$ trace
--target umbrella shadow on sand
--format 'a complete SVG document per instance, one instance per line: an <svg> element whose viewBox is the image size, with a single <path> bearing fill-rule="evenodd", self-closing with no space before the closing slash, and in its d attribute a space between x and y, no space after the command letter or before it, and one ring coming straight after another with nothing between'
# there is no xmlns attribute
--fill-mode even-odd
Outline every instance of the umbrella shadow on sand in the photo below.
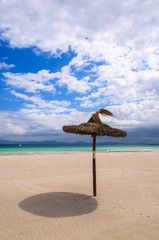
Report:
<svg viewBox="0 0 159 240"><path fill-rule="evenodd" d="M33 214L41 216L50 218L63 217L79 216L81 215L88 214L96 210L98 204L96 199L90 196L83 194L74 193L66 192L51 192L47 193L44 193L36 195L34 195L25 199L19 203L19 207L23 210Z"/></svg>

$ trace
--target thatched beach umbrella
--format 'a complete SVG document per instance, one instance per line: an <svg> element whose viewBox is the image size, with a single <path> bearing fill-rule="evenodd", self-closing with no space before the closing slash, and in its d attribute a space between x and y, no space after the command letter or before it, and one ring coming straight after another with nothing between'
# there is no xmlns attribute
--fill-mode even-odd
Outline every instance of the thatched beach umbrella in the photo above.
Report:
<svg viewBox="0 0 159 240"><path fill-rule="evenodd" d="M91 135L93 138L93 196L96 196L96 160L95 156L96 148L96 136L101 136L120 137L126 137L127 133L126 132L119 129L113 128L112 128L106 124L102 123L99 117L99 113L105 115L114 116L111 112L105 109L100 109L94 113L87 123L83 123L79 125L77 125L63 126L63 130L64 132L77 134L84 135Z"/></svg>

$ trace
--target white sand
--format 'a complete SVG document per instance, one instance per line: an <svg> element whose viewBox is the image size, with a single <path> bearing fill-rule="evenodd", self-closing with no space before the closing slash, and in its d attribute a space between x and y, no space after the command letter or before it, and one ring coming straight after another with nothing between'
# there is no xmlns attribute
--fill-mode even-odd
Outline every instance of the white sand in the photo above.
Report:
<svg viewBox="0 0 159 240"><path fill-rule="evenodd" d="M39 155L11 156L0 156L0 239L3 240L35 240L104 240L159 240L159 152L150 152L146 153L97 153L97 198L92 198L92 165L91 154Z"/></svg>

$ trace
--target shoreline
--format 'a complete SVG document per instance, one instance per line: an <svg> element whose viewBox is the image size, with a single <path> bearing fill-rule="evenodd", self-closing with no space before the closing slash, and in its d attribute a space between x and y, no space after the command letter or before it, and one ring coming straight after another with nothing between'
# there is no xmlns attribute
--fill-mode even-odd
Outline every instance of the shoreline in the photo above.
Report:
<svg viewBox="0 0 159 240"><path fill-rule="evenodd" d="M36 156L47 155L63 155L67 154L66 155L80 154L84 155L82 154L89 154L89 155L93 152L91 151L64 151L66 152L60 151L62 152L41 152L37 153L39 152L29 153L30 152L26 153L3 153L1 154L0 152L0 156L31 156L38 155ZM133 150L129 151L96 151L96 154L112 154L129 153L158 153L159 151L159 150L144 150L140 151L142 150L134 151L136 150L132 151Z"/></svg>
<svg viewBox="0 0 159 240"><path fill-rule="evenodd" d="M89 155L92 151L92 146L57 146L59 147L53 146L5 146L1 146L0 149L0 156L4 156L11 155L15 156L22 155L46 155L53 154L51 155L62 154L84 154L89 153ZM159 146L157 145L152 145L154 146L148 145L144 145L140 146L138 145L136 146L97 146L96 148L96 152L99 153L107 153L105 154L111 153L138 152L159 152Z"/></svg>

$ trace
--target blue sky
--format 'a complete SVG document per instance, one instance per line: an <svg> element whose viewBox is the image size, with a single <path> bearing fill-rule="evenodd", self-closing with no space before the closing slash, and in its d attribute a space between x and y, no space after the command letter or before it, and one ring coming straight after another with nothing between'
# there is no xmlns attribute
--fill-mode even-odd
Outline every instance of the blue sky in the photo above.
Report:
<svg viewBox="0 0 159 240"><path fill-rule="evenodd" d="M159 143L159 46L158 42L159 34L159 5L157 0L117 1L118 0L79 1L68 0L64 1L56 0L36 1L13 0L9 1L0 1L0 126L0 139L21 141L28 140L38 141L45 140L68 141L90 141L90 138L67 135L61 131L63 125L78 124L87 121L93 112L102 107L114 112L115 118L107 117L101 117L102 121L110 125L128 131L128 138L119 140L104 137L98 141L117 141L133 143Z"/></svg>

